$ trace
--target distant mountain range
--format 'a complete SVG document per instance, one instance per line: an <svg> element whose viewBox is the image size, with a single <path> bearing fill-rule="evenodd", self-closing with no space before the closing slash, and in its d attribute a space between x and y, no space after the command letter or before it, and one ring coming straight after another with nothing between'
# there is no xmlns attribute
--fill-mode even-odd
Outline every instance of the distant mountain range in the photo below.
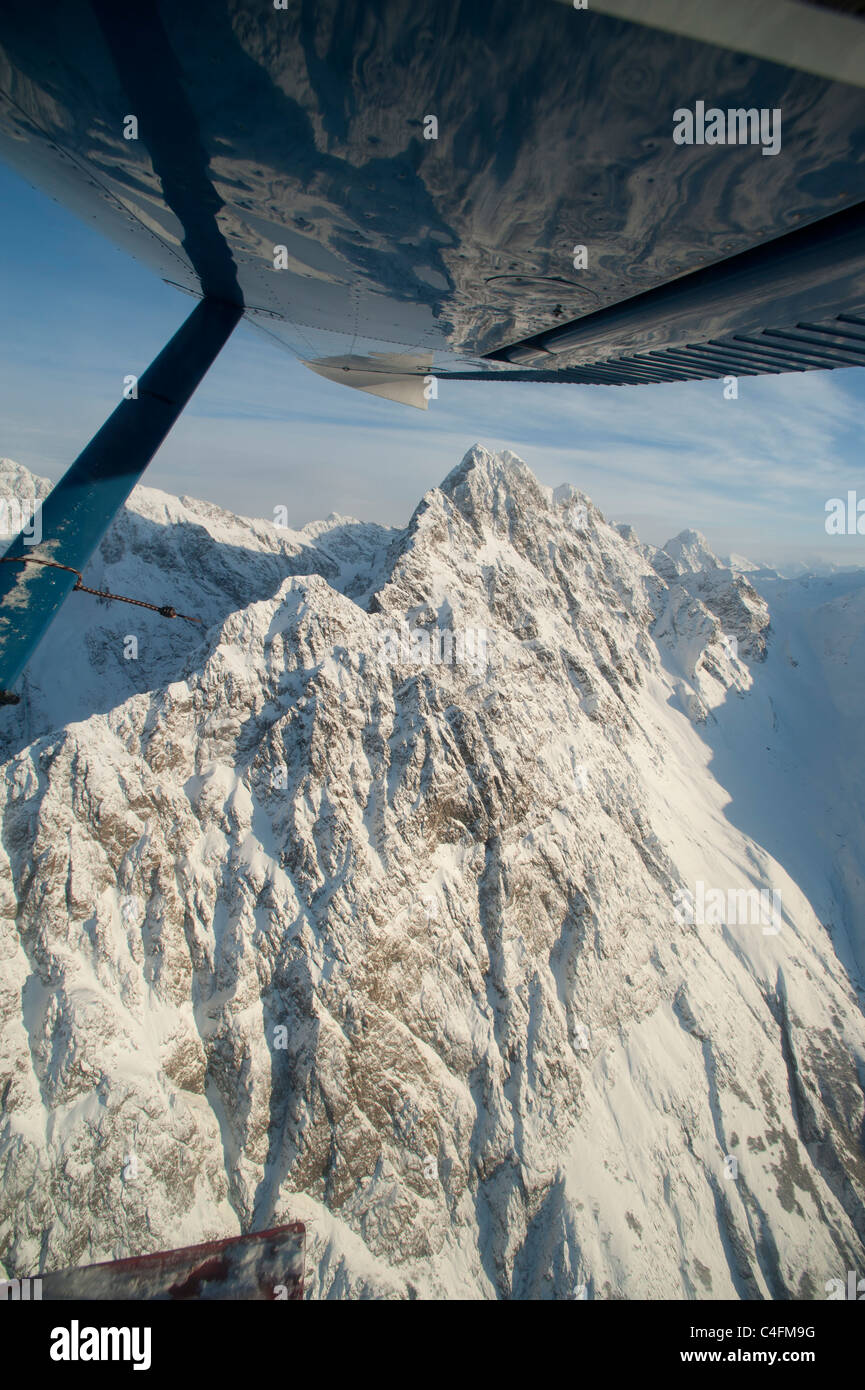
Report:
<svg viewBox="0 0 865 1390"><path fill-rule="evenodd" d="M20 1275L183 1245L297 1219L307 1222L310 1297L824 1299L827 1282L864 1268L865 798L862 788L865 571L793 579L735 556L721 562L695 530L654 549L605 519L575 488L546 489L517 456L475 447L398 531L336 516L294 532L138 487L87 572L88 585L175 608L200 624L73 593L26 674L21 705L0 710L3 758L0 816L0 1275ZM0 493L43 496L49 485L5 460Z"/></svg>

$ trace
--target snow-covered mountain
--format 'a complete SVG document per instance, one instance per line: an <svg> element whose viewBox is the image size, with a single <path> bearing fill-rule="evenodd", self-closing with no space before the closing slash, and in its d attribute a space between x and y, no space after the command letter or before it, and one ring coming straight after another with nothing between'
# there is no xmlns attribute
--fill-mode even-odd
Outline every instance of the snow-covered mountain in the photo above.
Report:
<svg viewBox="0 0 865 1390"><path fill-rule="evenodd" d="M88 571L87 582L202 618L201 626L72 594L29 670L23 704L0 711L3 748L0 868L0 1268L13 1275L175 1246L295 1219L308 1222L310 1294L321 1297L722 1298L824 1297L825 1282L861 1267L865 1233L863 799L858 782L865 575L801 582L751 580L688 531L657 551L605 518L574 488L545 489L518 458L474 448L399 532L336 517L293 533L139 487ZM30 475L7 463L0 484L34 492Z"/></svg>

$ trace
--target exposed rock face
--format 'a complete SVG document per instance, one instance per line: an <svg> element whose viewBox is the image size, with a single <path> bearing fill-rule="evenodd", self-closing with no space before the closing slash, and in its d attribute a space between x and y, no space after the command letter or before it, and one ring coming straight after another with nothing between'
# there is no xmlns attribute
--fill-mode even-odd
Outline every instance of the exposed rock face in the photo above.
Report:
<svg viewBox="0 0 865 1390"><path fill-rule="evenodd" d="M717 561L695 569L685 545L656 552L610 526L581 493L543 488L520 460L475 449L420 505L404 534L340 520L293 535L139 489L90 572L121 594L143 583L214 624L203 634L109 607L76 611L65 650L81 721L51 728L50 650L31 669L26 747L2 712L10 758L3 769L0 934L0 1259L10 1275L169 1247L298 1218L309 1222L310 1288L314 1296L623 1297L822 1297L825 1281L860 1265L865 1221L862 1137L865 1024L854 986L812 904L778 861L727 814L730 797L708 766L730 706L756 699L746 657L765 651L766 604ZM727 897L723 914L681 908L703 885ZM777 918L742 911L748 891L778 893ZM142 633L140 664L123 661L127 633Z"/></svg>
<svg viewBox="0 0 865 1390"><path fill-rule="evenodd" d="M770 621L766 605L745 575L724 565L711 551L705 537L697 531L687 529L660 549L644 548L655 570L675 590L678 586L699 599L720 623L726 639L735 638L744 655L753 659L762 659L766 652L766 636Z"/></svg>

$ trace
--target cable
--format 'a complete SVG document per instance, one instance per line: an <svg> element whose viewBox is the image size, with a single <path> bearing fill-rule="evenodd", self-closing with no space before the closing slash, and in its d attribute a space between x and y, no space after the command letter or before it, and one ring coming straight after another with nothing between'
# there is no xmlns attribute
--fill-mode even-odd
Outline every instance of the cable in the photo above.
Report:
<svg viewBox="0 0 865 1390"><path fill-rule="evenodd" d="M84 585L81 573L73 567L51 560L35 556L0 556L0 563L36 563L59 568L74 573L78 578L71 592L80 591L106 599L125 602L154 611L167 618L179 617L194 623L201 623L201 619L178 613L173 607L168 605L162 606L154 605L141 600L94 589Z"/></svg>

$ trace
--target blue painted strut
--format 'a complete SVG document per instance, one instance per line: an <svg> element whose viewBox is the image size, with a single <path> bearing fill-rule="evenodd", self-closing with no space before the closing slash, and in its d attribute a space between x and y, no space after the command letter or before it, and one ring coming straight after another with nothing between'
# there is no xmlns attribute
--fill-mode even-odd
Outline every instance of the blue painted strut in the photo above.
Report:
<svg viewBox="0 0 865 1390"><path fill-rule="evenodd" d="M12 541L5 554L38 557L82 571L111 523L243 314L243 306L205 297L137 382L137 399L124 399L89 443L41 506L41 541L33 546L23 531ZM74 573L49 565L0 563L0 699L14 699L10 690L78 579Z"/></svg>

